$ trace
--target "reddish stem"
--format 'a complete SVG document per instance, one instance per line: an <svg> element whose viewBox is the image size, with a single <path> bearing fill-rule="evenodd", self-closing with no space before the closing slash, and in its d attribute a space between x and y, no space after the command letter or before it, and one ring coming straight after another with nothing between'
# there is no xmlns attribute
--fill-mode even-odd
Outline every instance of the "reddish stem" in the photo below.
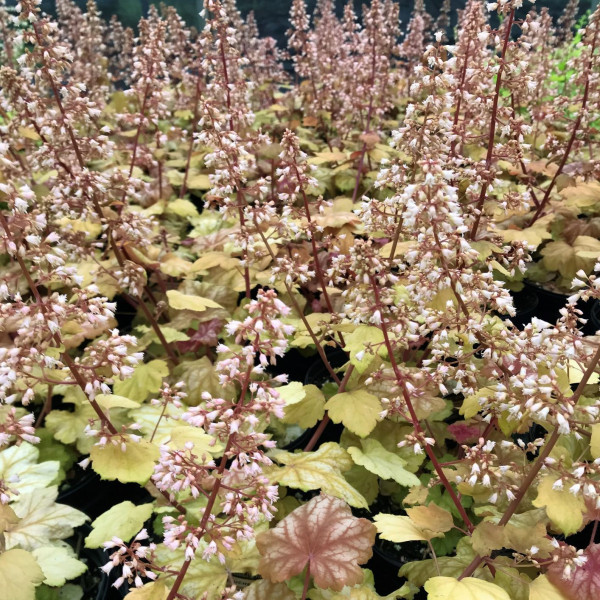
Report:
<svg viewBox="0 0 600 600"><path fill-rule="evenodd" d="M560 434L557 427L553 432L524 480L515 495L515 499L511 503L497 525L503 526L507 524L518 508L525 495L532 485L540 470L544 465L546 459L560 438ZM585 372L573 395L570 399L571 403L576 404L579 398L582 394L584 388L594 371L600 360L600 346L596 352ZM470 577L484 560L484 557L477 555L463 572L459 579Z"/></svg>
<svg viewBox="0 0 600 600"><path fill-rule="evenodd" d="M397 381L400 386L405 403L409 411L412 426L419 437L423 438L425 435L418 418L411 400L409 391L406 385L405 379L398 366L394 357L393 347L390 341L385 318L382 318L381 328L383 335L390 362ZM457 495L443 471L443 469L429 444L424 443L424 448L442 484L451 498L469 531L473 531L474 526L461 503ZM380 307L382 306L377 282L371 276L371 284L374 292L376 305Z"/></svg>
<svg viewBox="0 0 600 600"><path fill-rule="evenodd" d="M591 64L595 51L597 39L597 28L596 28L590 53L590 60L588 64L587 73L581 109L573 127L573 129L561 161L544 195L544 196L528 226L531 227L541 216L550 198L550 195L556 183L557 179L562 172L570 154L573 146L584 114L586 110L589 97L590 85L590 78Z"/></svg>
<svg viewBox="0 0 600 600"><path fill-rule="evenodd" d="M497 74L489 134L487 145L487 152L485 164L488 175L487 181L483 184L476 207L476 214L475 219L470 236L472 240L476 240L477 233L489 184L489 172L492 162L497 120L497 116L502 80L502 76L505 65L505 59L513 23L515 10L512 9L509 16L504 39L499 69Z"/></svg>
<svg viewBox="0 0 600 600"><path fill-rule="evenodd" d="M198 526L198 530L203 533L197 537L202 537L206 532L207 525L222 485L222 475L226 467L228 460L228 454L234 442L235 433L229 436L218 467L215 476L215 482L206 506L204 510L202 518ZM191 562L191 560L186 560L183 565L166 600L173 600L176 596ZM244 402L245 396L249 386L253 365L250 365L247 369L235 412L239 412Z"/></svg>

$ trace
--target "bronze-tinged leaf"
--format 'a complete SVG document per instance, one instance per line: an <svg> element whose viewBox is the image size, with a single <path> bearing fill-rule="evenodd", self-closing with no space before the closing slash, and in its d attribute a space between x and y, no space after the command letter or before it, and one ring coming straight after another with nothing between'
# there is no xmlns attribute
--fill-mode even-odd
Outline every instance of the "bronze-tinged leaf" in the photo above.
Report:
<svg viewBox="0 0 600 600"><path fill-rule="evenodd" d="M245 592L246 593L245 600L296 600L296 597L292 591L283 583L274 583L267 580L258 580L250 585Z"/></svg>
<svg viewBox="0 0 600 600"><path fill-rule="evenodd" d="M586 561L579 566L571 566L570 572L565 571L565 562L559 558L558 562L553 562L548 569L547 574L548 580L569 600L594 600L600 597L600 544L595 544L588 547L583 553Z"/></svg>
<svg viewBox="0 0 600 600"><path fill-rule="evenodd" d="M362 581L363 573L358 565L367 562L372 555L372 548L375 538L376 530L374 525L366 519L354 517L346 503L338 498L321 494L295 510L274 528L257 536L257 544L261 557L258 573L274 582L281 582L301 573L308 564L316 586L341 591L344 586L356 585Z"/></svg>

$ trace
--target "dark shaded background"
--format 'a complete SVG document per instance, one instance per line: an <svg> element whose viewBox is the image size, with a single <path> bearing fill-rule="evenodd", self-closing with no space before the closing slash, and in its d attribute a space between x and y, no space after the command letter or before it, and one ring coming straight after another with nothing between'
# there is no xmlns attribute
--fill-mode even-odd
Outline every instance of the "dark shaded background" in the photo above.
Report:
<svg viewBox="0 0 600 600"><path fill-rule="evenodd" d="M261 34L275 37L281 45L285 45L285 32L288 27L288 15L292 0L237 0L237 4L244 15L253 9ZM112 14L116 14L125 25L135 27L141 15L147 11L150 4L159 4L159 1L143 0L96 0L99 7L105 17L109 18ZM199 25L199 19L198 14L202 7L202 0L170 0L165 3L175 6L182 17L191 25ZM547 6L556 20L569 0L537 0L535 7ZM401 11L401 19L404 24L408 22L415 0L399 0ZM442 4L442 0L426 0L426 6L432 16L436 17ZM42 6L45 11L53 14L55 10L55 0L43 0ZM597 5L598 0L580 0L580 12L582 13L590 9L591 2ZM466 0L452 0L454 18L457 8L463 8ZM340 15L346 0L335 0ZM358 13L365 0L354 0L355 7ZM311 13L317 0L308 0L307 4ZM78 5L85 7L86 0L75 0ZM532 6L526 2L526 6Z"/></svg>

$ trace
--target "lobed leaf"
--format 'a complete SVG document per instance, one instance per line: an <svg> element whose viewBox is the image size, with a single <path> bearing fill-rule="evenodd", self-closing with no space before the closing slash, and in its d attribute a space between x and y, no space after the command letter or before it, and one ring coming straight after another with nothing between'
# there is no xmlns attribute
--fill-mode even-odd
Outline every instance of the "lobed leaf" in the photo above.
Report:
<svg viewBox="0 0 600 600"><path fill-rule="evenodd" d="M345 502L328 495L320 495L295 510L272 529L259 535L257 539L257 545L262 557L259 567L262 576L276 582L281 582L301 573L308 566L315 583L319 588L330 588L339 591L346 585L354 585L362 581L363 573L359 566L370 558L375 537L375 528L369 520L354 517Z"/></svg>

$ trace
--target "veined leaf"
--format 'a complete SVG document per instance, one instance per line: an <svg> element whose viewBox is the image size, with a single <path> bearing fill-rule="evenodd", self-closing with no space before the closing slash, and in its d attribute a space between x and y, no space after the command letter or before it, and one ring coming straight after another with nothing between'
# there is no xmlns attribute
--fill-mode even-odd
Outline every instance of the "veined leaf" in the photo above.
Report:
<svg viewBox="0 0 600 600"><path fill-rule="evenodd" d="M336 423L342 423L351 431L360 437L366 437L375 427L378 421L381 420L380 414L382 409L380 400L375 396L364 389L358 389L347 392L337 394L330 398L325 407L332 421Z"/></svg>
<svg viewBox="0 0 600 600"><path fill-rule="evenodd" d="M246 590L245 600L296 600L296 596L285 583L274 583L268 580L262 579L251 584Z"/></svg>
<svg viewBox="0 0 600 600"><path fill-rule="evenodd" d="M148 583L140 588L135 588L126 595L124 600L165 600L168 596L169 590L163 580L160 580Z"/></svg>
<svg viewBox="0 0 600 600"><path fill-rule="evenodd" d="M572 534L578 531L583 525L583 514L585 511L585 504L583 500L580 496L575 496L566 489L552 489L557 478L556 476L546 475L541 481L538 487L538 493L537 498L533 501L533 505L540 508L545 506L547 514L555 528L557 528L566 535Z"/></svg>
<svg viewBox="0 0 600 600"><path fill-rule="evenodd" d="M36 447L25 442L19 445L14 445L0 452L0 479L9 482L9 488L21 494L34 491L39 488L44 488L54 481L59 473L60 465L59 461L46 461L38 464L39 451Z"/></svg>
<svg viewBox="0 0 600 600"><path fill-rule="evenodd" d="M109 410L113 408L126 408L128 409L140 407L140 403L120 395L113 395L111 394L107 395L101 394L96 397L96 400L100 406L104 409Z"/></svg>
<svg viewBox="0 0 600 600"><path fill-rule="evenodd" d="M492 583L471 577L467 577L461 580L450 577L433 577L425 583L425 589L428 594L428 600L511 600L506 591L500 587Z"/></svg>
<svg viewBox="0 0 600 600"><path fill-rule="evenodd" d="M289 394L283 395L286 405L284 410L285 414L282 420L285 423L291 423L296 424L303 428L307 429L314 426L325 415L325 398L321 390L316 386L311 384L304 386L300 384L302 391L297 393L292 396ZM280 392L283 388L277 388ZM298 382L292 382L291 385ZM289 388L289 386L284 387Z"/></svg>
<svg viewBox="0 0 600 600"><path fill-rule="evenodd" d="M167 203L166 210L167 214L173 214L180 217L185 218L189 218L194 217L199 215L198 211L195 205L190 201L182 198L178 198Z"/></svg>
<svg viewBox="0 0 600 600"><path fill-rule="evenodd" d="M109 443L103 446L95 445L91 448L90 456L93 468L103 479L112 480L116 479L124 483L133 482L145 484L154 472L154 465L160 454L159 447L143 439L137 442L131 441L126 442L125 450L121 450L121 445L116 445Z"/></svg>
<svg viewBox="0 0 600 600"><path fill-rule="evenodd" d="M369 520L354 517L345 502L331 496L321 495L298 508L278 523L276 527L259 535L257 539L257 545L262 557L259 567L262 576L276 582L281 582L301 573L308 564L316 585L321 588L330 588L339 591L346 585L354 585L363 581L363 573L358 565L367 561L372 555L372 548L375 538L375 528Z"/></svg>
<svg viewBox="0 0 600 600"><path fill-rule="evenodd" d="M48 546L35 549L32 553L42 570L44 575L44 584L51 586L63 586L69 580L76 578L87 570L87 565L83 562L79 560L73 555L73 551L66 547Z"/></svg>
<svg viewBox="0 0 600 600"><path fill-rule="evenodd" d="M110 540L115 536L126 542L130 541L142 528L145 521L149 519L153 511L153 505L150 503L138 506L129 501L124 501L112 507L92 522L92 532L85 538L85 546L88 548L100 548L104 542Z"/></svg>
<svg viewBox="0 0 600 600"><path fill-rule="evenodd" d="M35 600L35 588L43 582L44 578L44 573L31 553L21 549L12 549L4 552L0 554L0 589L3 596L8 599L13 600Z"/></svg>
<svg viewBox="0 0 600 600"><path fill-rule="evenodd" d="M365 351L366 347L372 345L376 346L382 343L384 339L382 330L377 327L365 325L359 325L350 333L344 336L346 344L345 349L350 355L350 361L355 367L360 374L364 373L378 352L369 353Z"/></svg>
<svg viewBox="0 0 600 600"><path fill-rule="evenodd" d="M187 183L187 188L191 190L199 190L203 191L211 189L212 186L208 174L198 174L192 176L188 178Z"/></svg>
<svg viewBox="0 0 600 600"><path fill-rule="evenodd" d="M342 472L349 470L353 463L349 454L336 443L325 443L315 452L290 453L283 451L274 451L270 453L273 458L284 465L280 467L272 467L266 472L270 479L282 485L305 491L320 489L324 492L342 499L352 506L359 508L367 508L368 504L363 496L352 487L343 477Z"/></svg>
<svg viewBox="0 0 600 600"><path fill-rule="evenodd" d="M592 544L585 549L582 555L583 562L572 566L569 575L565 575L566 562L560 559L556 562L552 562L547 572L548 581L563 594L559 598L563 597L567 600L594 600L600 596L600 544Z"/></svg>
<svg viewBox="0 0 600 600"><path fill-rule="evenodd" d="M17 500L11 505L15 513L20 518L17 523L9 524L4 532L4 536L7 550L18 546L28 550L46 546L53 541L67 538L73 534L73 528L83 524L88 518L84 513L69 506L59 504L55 502L58 492L56 486L40 489L20 495Z"/></svg>
<svg viewBox="0 0 600 600"><path fill-rule="evenodd" d="M161 389L163 378L169 376L169 369L167 363L162 360L154 360L147 363L138 364L135 368L133 375L129 378L123 381L116 381L113 387L114 393L125 397L140 403L144 401L151 394L155 394Z"/></svg>
<svg viewBox="0 0 600 600"><path fill-rule="evenodd" d="M381 513L374 516L374 521L378 532L382 539L396 543L401 543L411 541L427 541L435 537L442 537L444 533L438 532L426 532L415 524L408 516L404 516Z"/></svg>
<svg viewBox="0 0 600 600"><path fill-rule="evenodd" d="M171 307L177 310L189 310L197 312L202 312L209 308L223 308L221 305L214 301L206 298L184 294L176 290L171 290L167 291L168 302Z"/></svg>
<svg viewBox="0 0 600 600"><path fill-rule="evenodd" d="M355 463L362 466L383 479L391 479L403 486L407 487L420 485L420 481L417 476L405 469L406 463L401 457L387 450L375 439L366 439L361 441L362 450L356 447L347 448Z"/></svg>
<svg viewBox="0 0 600 600"><path fill-rule="evenodd" d="M560 590L551 583L546 575L542 574L537 577L530 585L529 590L529 600L569 600L567 596L563 595Z"/></svg>

